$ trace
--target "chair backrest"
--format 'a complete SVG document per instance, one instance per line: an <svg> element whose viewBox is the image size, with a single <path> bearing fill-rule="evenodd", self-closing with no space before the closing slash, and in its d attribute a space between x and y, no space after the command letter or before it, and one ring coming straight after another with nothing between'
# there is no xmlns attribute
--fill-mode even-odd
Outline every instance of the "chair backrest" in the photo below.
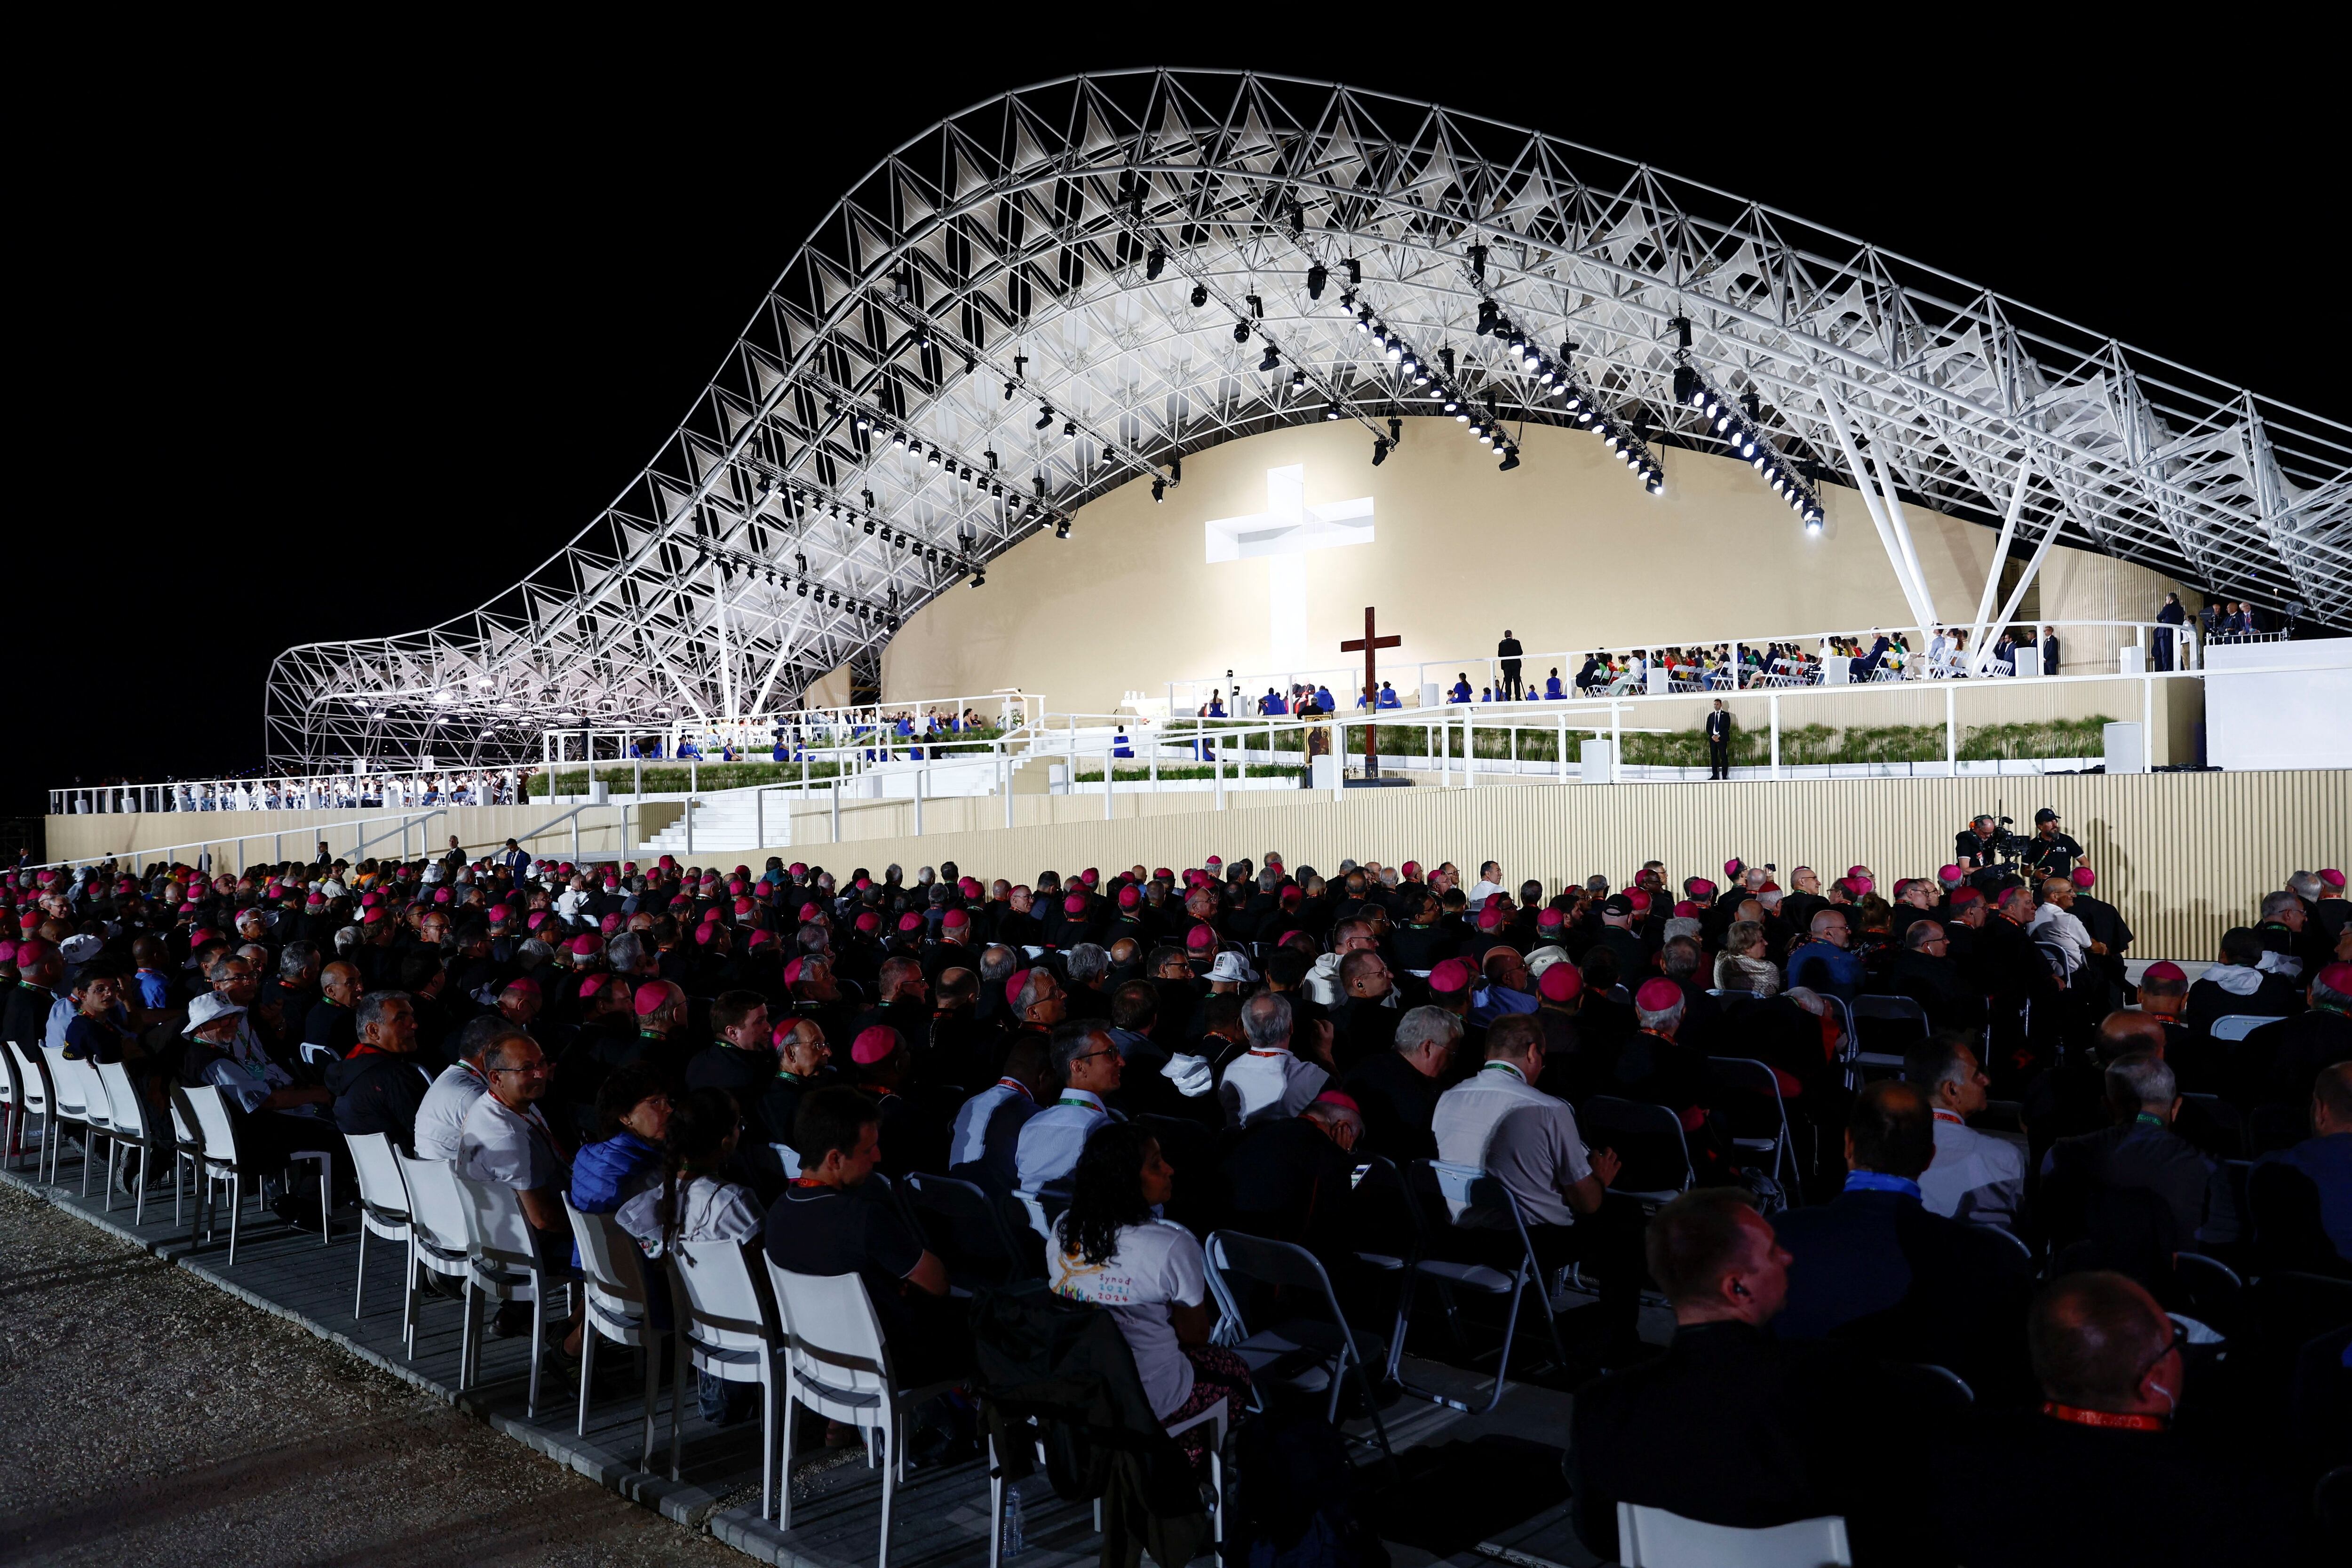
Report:
<svg viewBox="0 0 2352 1568"><path fill-rule="evenodd" d="M1619 1560L1626 1568L1850 1568L1852 1559L1843 1517L1828 1516L1763 1529L1744 1529L1701 1523L1665 1510L1620 1501L1618 1505Z"/></svg>
<svg viewBox="0 0 2352 1568"><path fill-rule="evenodd" d="M94 1074L109 1105L110 1123L120 1136L143 1143L152 1142L152 1129L147 1105L122 1063L95 1063Z"/></svg>
<svg viewBox="0 0 2352 1568"><path fill-rule="evenodd" d="M470 1247L481 1262L493 1267L526 1269L538 1266L538 1256L529 1224L514 1189L503 1183L480 1181L457 1172L453 1164L451 1177L461 1203Z"/></svg>
<svg viewBox="0 0 2352 1568"><path fill-rule="evenodd" d="M410 1212L410 1202L397 1153L387 1132L348 1135L347 1141L362 1204L381 1217L404 1219Z"/></svg>
<svg viewBox="0 0 2352 1568"><path fill-rule="evenodd" d="M186 1090L186 1100L196 1119L196 1132L205 1159L226 1163L236 1163L237 1152L235 1130L220 1089L214 1085L197 1085Z"/></svg>
<svg viewBox="0 0 2352 1568"><path fill-rule="evenodd" d="M422 1160L395 1151L408 1196L411 1225L418 1241L439 1254L462 1257L469 1250L470 1235L465 1202L457 1188L454 1161Z"/></svg>
<svg viewBox="0 0 2352 1568"><path fill-rule="evenodd" d="M573 1205L567 1194L562 1199L578 1250L590 1308L606 1319L643 1320L649 1310L649 1296L642 1258L633 1238L619 1225L614 1214L585 1214Z"/></svg>
<svg viewBox="0 0 2352 1568"><path fill-rule="evenodd" d="M6 1050L16 1070L19 1086L20 1101L28 1111L46 1115L51 1104L50 1083L46 1060L27 1051L15 1040L6 1041Z"/></svg>
<svg viewBox="0 0 2352 1568"><path fill-rule="evenodd" d="M930 1248L953 1273L969 1273L976 1283L1001 1284L1015 1279L1037 1277L1040 1272L1034 1247L1024 1255L1008 1228L995 1199L975 1184L951 1177L912 1172L902 1185L902 1199Z"/></svg>
<svg viewBox="0 0 2352 1568"><path fill-rule="evenodd" d="M49 1079L58 1112L62 1117L81 1121L88 1113L87 1088L78 1064L66 1058L61 1047L42 1044L40 1049L49 1070Z"/></svg>
<svg viewBox="0 0 2352 1568"><path fill-rule="evenodd" d="M759 1287L751 1256L760 1244L737 1241L676 1242L667 1250L668 1274L677 1288L682 1327L703 1346L723 1350L754 1350L777 1344L781 1339L773 1307Z"/></svg>
<svg viewBox="0 0 2352 1568"><path fill-rule="evenodd" d="M1664 1106L1608 1096L1591 1096L1578 1110L1579 1132L1589 1146L1614 1148L1622 1164L1616 1185L1624 1192L1685 1191L1696 1180L1680 1117Z"/></svg>
<svg viewBox="0 0 2352 1568"><path fill-rule="evenodd" d="M175 1084L169 1090L170 1110L175 1142L183 1151L201 1150L202 1141L195 1113L188 1098L189 1091L185 1087Z"/></svg>
<svg viewBox="0 0 2352 1568"><path fill-rule="evenodd" d="M1710 1057L1706 1065L1708 1109L1724 1117L1734 1136L1777 1137L1787 1130L1786 1115L1778 1076L1769 1065L1754 1058Z"/></svg>
<svg viewBox="0 0 2352 1568"><path fill-rule="evenodd" d="M21 1092L22 1075L12 1044L9 1048L0 1052L0 1102L13 1106L18 1101Z"/></svg>
<svg viewBox="0 0 2352 1568"><path fill-rule="evenodd" d="M2210 1028L2210 1038L2221 1041L2240 1041L2254 1029L2279 1020L2272 1016L2245 1015L2231 1015L2217 1018Z"/></svg>
<svg viewBox="0 0 2352 1568"><path fill-rule="evenodd" d="M780 1268L769 1258L767 1268L793 1373L804 1391L803 1400L833 1418L849 1420L887 1395L890 1374L888 1351L862 1278L855 1273L828 1276L798 1274Z"/></svg>

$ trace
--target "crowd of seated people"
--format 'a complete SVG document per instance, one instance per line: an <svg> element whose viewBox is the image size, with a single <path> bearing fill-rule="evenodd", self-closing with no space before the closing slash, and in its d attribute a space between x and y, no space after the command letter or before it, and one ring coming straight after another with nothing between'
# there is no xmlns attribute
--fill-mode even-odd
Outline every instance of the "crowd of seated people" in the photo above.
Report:
<svg viewBox="0 0 2352 1568"><path fill-rule="evenodd" d="M514 1189L551 1270L572 1268L562 1201L614 1216L652 1261L683 1241L755 1240L787 1270L863 1276L902 1366L952 1377L969 1349L944 1263L894 1194L911 1173L966 1179L1001 1205L1057 1292L1110 1306L1160 1418L1247 1404L1247 1368L1213 1342L1201 1245L1222 1226L1306 1246L1376 1332L1396 1306L1361 1260L1353 1194L1368 1167L1433 1159L1482 1168L1512 1194L1548 1288L1570 1270L1598 1296L1557 1375L1588 1384L1564 1444L1587 1544L1606 1555L1621 1499L1738 1526L1844 1511L1864 1561L2081 1561L2099 1551L2041 1468L2062 1464L2119 1491L2137 1467L2164 1478L2165 1496L2083 1499L2083 1515L2168 1510L2176 1532L2133 1517L2136 1560L2230 1562L2231 1496L2300 1495L2351 1453L2313 1424L2346 1410L2340 1358L2352 1324L2352 911L2340 873L2296 873L2224 932L2200 978L2162 963L2127 982L2128 932L2086 868L2033 883L1958 868L1895 880L1727 862L1719 879L1646 862L1624 880L1509 881L1503 866L1341 861L1328 877L1280 857L983 881L951 864L919 871L555 862L452 848L436 860L320 860L212 876L181 865L13 872L0 896L22 934L0 944L6 1037L127 1066L148 1092L216 1085L266 1160L370 1132ZM1523 1243L1469 1208L1432 1247L1507 1262ZM1997 1500L1928 1484L1937 1454L2005 1480ZM1635 1332L1641 1291L1662 1293L1678 1325L1664 1356ZM271 1181L267 1196L290 1222L317 1225L315 1183ZM2242 1537L2265 1550L2305 1529L2293 1497ZM705 1382L702 1413L716 1423L751 1414L741 1393Z"/></svg>

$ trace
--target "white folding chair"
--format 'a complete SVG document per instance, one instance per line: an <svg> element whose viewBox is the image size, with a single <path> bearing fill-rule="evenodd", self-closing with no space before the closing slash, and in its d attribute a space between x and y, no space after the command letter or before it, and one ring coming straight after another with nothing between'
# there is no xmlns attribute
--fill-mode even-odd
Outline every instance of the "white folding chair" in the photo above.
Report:
<svg viewBox="0 0 2352 1568"><path fill-rule="evenodd" d="M1733 1131L1733 1146L1747 1152L1769 1156L1769 1180L1778 1190L1777 1194L1762 1194L1767 1210L1787 1207L1790 1195L1799 1193L1799 1174L1790 1123L1777 1073L1767 1064L1754 1058L1710 1057L1707 1065L1710 1106L1726 1116ZM1770 1136L1755 1136L1760 1123L1749 1111L1760 1113L1768 1101L1770 1107ZM1752 1107L1745 1106L1735 1095L1753 1095ZM1739 1135L1744 1125L1749 1135Z"/></svg>
<svg viewBox="0 0 2352 1568"><path fill-rule="evenodd" d="M610 1214L586 1214L575 1208L566 1194L563 1200L581 1259L584 1289L584 1310L576 1435L584 1436L598 1340L638 1349L645 1365L644 1434L640 1468L650 1470L660 1362L656 1350L660 1331L652 1327L649 1310L651 1299L645 1264L636 1244Z"/></svg>
<svg viewBox="0 0 2352 1568"><path fill-rule="evenodd" d="M1250 1366L1254 1388L1274 1386L1303 1394L1328 1393L1326 1420L1337 1428L1346 1380L1351 1373L1358 1380L1382 1452L1393 1459L1367 1360L1320 1261L1304 1247L1222 1229L1210 1235L1205 1251L1208 1277L1222 1312L1232 1319L1241 1336L1231 1346ZM1290 1291L1286 1313L1269 1314L1254 1328L1236 1281ZM1385 1356L1385 1347L1376 1336L1367 1336L1370 1348ZM1323 1311L1319 1317L1298 1309L1318 1307Z"/></svg>
<svg viewBox="0 0 2352 1568"><path fill-rule="evenodd" d="M367 1242L371 1233L407 1251L410 1236L409 1201L397 1154L387 1132L347 1135L359 1190L360 1203L359 1253L353 1311L355 1321L362 1317Z"/></svg>
<svg viewBox="0 0 2352 1568"><path fill-rule="evenodd" d="M192 1168L200 1181L202 1174L203 1141L195 1113L189 1100L187 1088L174 1084L169 1090L170 1113L174 1140L173 1184L175 1228L182 1219L183 1171Z"/></svg>
<svg viewBox="0 0 2352 1568"><path fill-rule="evenodd" d="M15 1040L5 1041L5 1051L17 1084L7 1147L13 1151L21 1145L30 1116L41 1117L41 1145L36 1155L36 1179L45 1177L47 1160L58 1139L52 1136L54 1093L45 1058L37 1053L29 1053Z"/></svg>
<svg viewBox="0 0 2352 1568"><path fill-rule="evenodd" d="M11 1042L8 1048L0 1051L0 1155L11 1169L14 1165L18 1125L22 1118L22 1077Z"/></svg>
<svg viewBox="0 0 2352 1568"><path fill-rule="evenodd" d="M134 1192L134 1225L143 1224L143 1202L157 1154L168 1147L144 1099L121 1062L95 1064L95 1075L110 1103L112 1131L106 1181L106 1208L110 1209L118 1158L127 1171L131 1152L137 1152L138 1172Z"/></svg>
<svg viewBox="0 0 2352 1568"><path fill-rule="evenodd" d="M898 1387L880 1325L859 1275L814 1276L783 1271L770 1259L766 1266L783 1334L784 1383L782 1445L787 1467L792 1453L797 1405L804 1405L820 1415L856 1426L866 1440L870 1466L877 1437L882 1455L879 1568L887 1568L894 1485L904 1479L908 1433L913 1412L921 1403L957 1385L955 1379L911 1389ZM790 1485L786 1476L779 1492L778 1527L790 1530Z"/></svg>
<svg viewBox="0 0 2352 1568"><path fill-rule="evenodd" d="M205 1084L187 1089L186 1099L196 1118L195 1131L201 1139L200 1172L205 1184L202 1208L208 1238L212 1228L210 1217L215 1183L226 1183L230 1188L231 1206L228 1265L234 1267L245 1181L252 1177L257 1197L262 1177L268 1174L243 1152L236 1121L219 1087ZM331 1245L331 1156L327 1151L292 1151L288 1156L289 1171L293 1162L315 1162L319 1171L322 1245Z"/></svg>
<svg viewBox="0 0 2352 1568"><path fill-rule="evenodd" d="M669 1247L665 1259L672 1288L676 1335L676 1363L670 1441L671 1479L678 1480L681 1452L679 1425L689 1369L727 1382L756 1384L761 1391L762 1451L761 1518L769 1517L777 1469L775 1432L783 1340L772 1302L761 1289L751 1259L757 1242L679 1242Z"/></svg>
<svg viewBox="0 0 2352 1568"><path fill-rule="evenodd" d="M532 1232L515 1189L501 1183L479 1181L457 1173L453 1163L450 1177L459 1195L467 1230L469 1268L466 1276L464 1341L459 1387L464 1388L479 1371L479 1335L485 1312L477 1312L476 1296L503 1302L529 1302L530 1354L525 1419L535 1419L543 1346L542 1311L548 1297L548 1281Z"/></svg>
<svg viewBox="0 0 2352 1568"><path fill-rule="evenodd" d="M1745 1529L1701 1523L1666 1510L1622 1501L1618 1503L1619 1560L1624 1568L1849 1568L1853 1563L1843 1517L1825 1516L1763 1529Z"/></svg>
<svg viewBox="0 0 2352 1568"><path fill-rule="evenodd" d="M1477 1166L1417 1159L1404 1172L1409 1197L1423 1206L1432 1236L1454 1234L1458 1215L1475 1209L1503 1222L1486 1230L1500 1243L1517 1240L1519 1257L1507 1269L1483 1263L1424 1256L1415 1260L1401 1295L1389 1357L1388 1373L1407 1394L1468 1414L1483 1415L1496 1408L1507 1387L1507 1374L1523 1300L1532 1287L1558 1361L1566 1361L1549 1288L1528 1236L1516 1199L1504 1185ZM1496 1373L1486 1405L1476 1409L1445 1394L1406 1383L1399 1373L1411 1313L1423 1278L1436 1284L1449 1321L1461 1335L1454 1292L1464 1289L1506 1301L1506 1319Z"/></svg>
<svg viewBox="0 0 2352 1568"><path fill-rule="evenodd" d="M83 1152L81 1196L88 1196L88 1177L97 1141L105 1134L107 1111L101 1091L100 1106L92 1108L89 1097L98 1088L93 1077L85 1077L80 1062L67 1058L61 1047L43 1044L40 1048L48 1070L55 1120L66 1127L80 1125ZM51 1154L49 1181L56 1184L65 1140L61 1133L58 1149Z"/></svg>
<svg viewBox="0 0 2352 1568"><path fill-rule="evenodd" d="M404 1279L404 1335L406 1359L415 1360L419 1269L463 1282L470 1269L470 1237L463 1198L456 1187L454 1161L420 1159L395 1150L409 1211L409 1264ZM461 1380L464 1354L461 1348Z"/></svg>
<svg viewBox="0 0 2352 1568"><path fill-rule="evenodd" d="M2254 1029L2280 1020L2273 1016L2244 1015L2231 1015L2217 1018L2210 1028L2210 1037L2217 1041L2232 1042L2241 1041Z"/></svg>

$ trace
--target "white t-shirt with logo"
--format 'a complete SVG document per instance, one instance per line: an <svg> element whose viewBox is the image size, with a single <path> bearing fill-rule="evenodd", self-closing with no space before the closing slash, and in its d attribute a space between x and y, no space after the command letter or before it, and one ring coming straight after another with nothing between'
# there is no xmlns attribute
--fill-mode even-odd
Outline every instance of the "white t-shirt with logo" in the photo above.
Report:
<svg viewBox="0 0 2352 1568"><path fill-rule="evenodd" d="M1192 1362L1181 1352L1169 1309L1172 1303L1196 1307L1205 1300L1205 1259L1199 1241L1182 1226L1163 1219L1121 1228L1113 1258L1097 1266L1064 1252L1064 1218L1056 1222L1049 1258L1051 1284L1056 1294L1101 1305L1111 1311L1129 1343L1153 1413L1163 1421L1191 1397L1194 1381Z"/></svg>

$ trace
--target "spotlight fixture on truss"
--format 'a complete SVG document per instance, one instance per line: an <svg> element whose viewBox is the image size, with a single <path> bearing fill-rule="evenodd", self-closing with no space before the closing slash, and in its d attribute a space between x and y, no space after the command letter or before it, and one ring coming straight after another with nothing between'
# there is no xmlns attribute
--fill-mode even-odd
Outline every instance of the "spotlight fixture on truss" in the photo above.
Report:
<svg viewBox="0 0 2352 1568"><path fill-rule="evenodd" d="M1686 360L1675 368L1674 393L1675 404L1704 422L1708 433L1726 443L1730 454L1748 462L1812 533L1819 531L1824 515L1817 495L1797 465L1780 451L1760 429L1760 403L1752 388L1742 401L1736 402L1717 390Z"/></svg>

